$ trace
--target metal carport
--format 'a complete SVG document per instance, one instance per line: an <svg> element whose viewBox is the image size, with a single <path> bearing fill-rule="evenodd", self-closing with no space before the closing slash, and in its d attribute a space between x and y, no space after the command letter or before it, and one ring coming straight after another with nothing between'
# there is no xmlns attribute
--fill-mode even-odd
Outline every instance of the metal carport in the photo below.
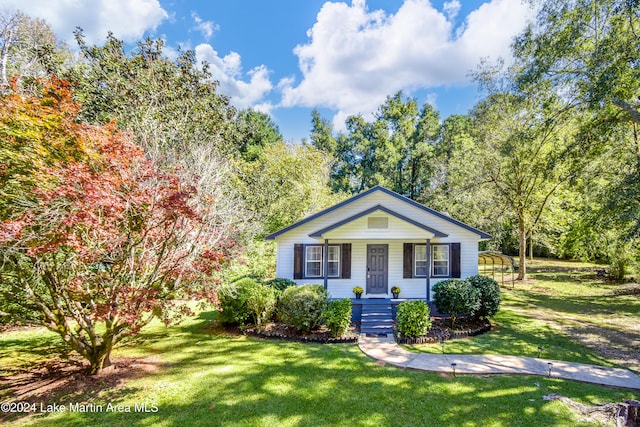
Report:
<svg viewBox="0 0 640 427"><path fill-rule="evenodd" d="M483 265L484 268L482 273L486 275L487 267L491 265L491 275L495 280L495 270L496 266L500 266L500 269L502 285L504 285L504 280L505 266L510 270L511 276L512 288L514 285L515 276L514 274L517 268L518 268L513 258L513 257L498 252L490 251L482 251L478 253L479 265Z"/></svg>

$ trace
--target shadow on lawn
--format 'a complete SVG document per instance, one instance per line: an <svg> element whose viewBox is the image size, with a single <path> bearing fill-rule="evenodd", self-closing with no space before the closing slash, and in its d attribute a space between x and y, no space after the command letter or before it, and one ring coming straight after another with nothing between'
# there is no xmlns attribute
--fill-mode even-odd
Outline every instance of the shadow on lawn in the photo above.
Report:
<svg viewBox="0 0 640 427"><path fill-rule="evenodd" d="M637 323L635 319L640 315L640 300L632 296L566 296L560 297L541 294L529 291L518 291L529 303L527 310L529 317L544 320L549 320L557 324L559 329L568 336L593 350L607 360L615 362L619 366L640 372L640 350L637 345L640 340L640 335L637 331ZM537 306L538 310L530 308Z"/></svg>
<svg viewBox="0 0 640 427"><path fill-rule="evenodd" d="M590 352L585 352L585 347L562 332L543 322L544 318L539 320L512 310L505 309L500 311L492 321L493 327L488 333L479 335L472 338L450 341L446 343L445 350L450 353L459 354L497 354L530 357L538 357L539 353L541 358L571 361L601 365L611 365L607 360ZM412 351L421 352L439 353L440 345L426 344L406 347Z"/></svg>
<svg viewBox="0 0 640 427"><path fill-rule="evenodd" d="M607 295L585 296L568 296L564 295L560 296L548 295L527 290L518 290L530 304L554 310L563 313L586 315L593 313L596 314L625 314L631 316L635 316L640 315L640 301L632 296L619 296Z"/></svg>
<svg viewBox="0 0 640 427"><path fill-rule="evenodd" d="M582 384L571 384L560 380L517 376L483 377L457 377L378 366L354 345L326 345L271 341L239 336L231 337L210 333L206 328L212 317L205 312L197 323L171 329L164 333L142 334L146 341L139 343L148 351L164 353L171 362L162 371L148 374L149 390L156 390L163 384L172 384L178 391L155 395L158 399L158 413L67 413L56 419L48 417L30 420L34 426L63 425L67 426L100 425L147 426L157 424L168 426L212 425L457 425L558 425L570 422L570 413L559 408L560 403L543 401L542 396L551 392L578 395L586 400L593 399L601 389ZM136 384L112 400L132 404L127 399L140 391ZM148 390L146 396L155 396Z"/></svg>
<svg viewBox="0 0 640 427"><path fill-rule="evenodd" d="M11 358L14 362L12 367L5 366L1 367L3 371L25 370L34 365L39 363L48 358L53 354L59 354L65 357L69 352L64 348L62 340L58 335L42 334L36 336L28 335L30 336L22 335L12 339L2 339L0 353L0 357L6 357ZM23 353L25 349L28 349L28 354Z"/></svg>

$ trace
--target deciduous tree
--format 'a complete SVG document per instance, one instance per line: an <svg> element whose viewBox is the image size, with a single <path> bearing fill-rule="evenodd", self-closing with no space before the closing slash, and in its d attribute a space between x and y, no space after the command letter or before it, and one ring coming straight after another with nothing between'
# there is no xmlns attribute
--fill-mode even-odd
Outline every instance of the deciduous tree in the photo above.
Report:
<svg viewBox="0 0 640 427"><path fill-rule="evenodd" d="M572 106L581 109L580 113L583 117L580 131L575 135L585 145L607 145L606 152L618 151L613 161L605 152L603 157L595 160L595 169L600 173L583 177L585 184L583 211L572 230L568 231L567 242L582 241L582 246L589 249L592 238L575 240L578 235L587 235L598 229L597 238L611 233L617 237L599 247L633 247L640 236L639 182L640 170L640 155L637 149L640 118L640 2L629 0L531 0L540 7L537 19L515 40L513 52L522 68L516 80L520 86L548 84ZM623 251L625 259L633 251ZM576 250L580 245L571 244ZM613 254L622 252L612 249Z"/></svg>
<svg viewBox="0 0 640 427"><path fill-rule="evenodd" d="M473 114L476 132L476 143L471 161L480 180L491 188L495 201L506 208L517 221L520 265L518 279L523 281L526 277L526 255L527 241L544 213L551 199L561 186L570 183L573 178L579 175L583 162L587 157L588 148L577 143L572 135L571 117L556 95L543 86L529 87L526 92L511 91L507 85L506 90L490 92L489 96L475 107Z"/></svg>
<svg viewBox="0 0 640 427"><path fill-rule="evenodd" d="M269 115L265 113L251 109L246 109L238 112L231 125L230 140L237 148L242 159L249 161L256 160L261 154L265 146L274 144L278 142L283 141L283 137L278 128Z"/></svg>
<svg viewBox="0 0 640 427"><path fill-rule="evenodd" d="M43 83L42 96L13 93L7 96L0 107L0 124L7 150L23 151L24 142L35 148L38 141L31 143L30 136L44 128L64 144L57 148L66 156L58 162L42 162L29 171L48 184L35 189L30 200L15 198L5 202L18 208L0 224L0 298L13 304L4 306L25 308L37 313L37 317L26 320L42 325L59 334L65 343L88 360L93 374L110 365L112 347L126 336L136 334L156 316L168 324L191 312L186 300L195 298L215 303L215 275L229 260L235 249L234 237L218 222L215 199L198 194L195 187L172 173L161 171L132 140L132 136L118 130L113 122L99 127L83 124L77 118L78 106L72 101L68 83L55 79ZM3 162L1 168L9 181L17 177L20 170ZM29 115L30 106L42 114ZM87 153L76 157L75 152Z"/></svg>
<svg viewBox="0 0 640 427"><path fill-rule="evenodd" d="M378 110L374 120L369 122L361 115L349 116L346 121L347 133L333 137L330 124L321 118L316 110L312 114L312 145L328 153L334 158L331 177L331 185L334 190L356 193L376 185L382 185L411 198L416 198L429 184L433 170L431 168L434 150L434 145L439 129L439 114L431 105L425 104L419 111L416 99L404 97L401 91L388 97Z"/></svg>
<svg viewBox="0 0 640 427"><path fill-rule="evenodd" d="M47 22L39 18L32 18L19 11L0 10L0 76L2 85L7 86L11 77L16 76L35 78L44 77L47 73L47 67L52 63L62 63L68 55L66 48L59 42Z"/></svg>
<svg viewBox="0 0 640 427"><path fill-rule="evenodd" d="M237 184L242 197L251 208L252 220L261 226L261 233L270 233L296 222L305 216L328 206L339 200L342 195L332 195L328 183L331 159L328 155L308 145L287 145L283 141L264 148L262 155L255 161L244 163Z"/></svg>
<svg viewBox="0 0 640 427"><path fill-rule="evenodd" d="M526 85L543 80L549 81L557 90L576 104L583 104L607 117L640 123L640 9L640 2L631 0L534 0L530 2L540 5L537 19L514 41L514 53L524 66L518 80Z"/></svg>

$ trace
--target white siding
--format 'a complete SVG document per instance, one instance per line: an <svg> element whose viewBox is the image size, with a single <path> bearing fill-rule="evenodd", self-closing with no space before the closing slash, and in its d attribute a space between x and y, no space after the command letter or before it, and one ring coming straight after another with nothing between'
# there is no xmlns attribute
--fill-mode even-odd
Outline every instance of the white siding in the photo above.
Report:
<svg viewBox="0 0 640 427"><path fill-rule="evenodd" d="M381 191L376 191L364 197L282 234L276 237L277 245L277 257L276 276L293 279L294 244L313 244L324 243L324 239L312 238L308 235L377 205L381 205L411 219L447 234L448 237L431 239L431 243L448 243L459 242L461 246L461 277L467 277L478 273L478 246L479 236L475 233L446 220L433 215ZM366 244L389 244L389 274L388 281L389 289L393 286L401 286L401 298L426 298L426 278L403 279L403 243L424 243L429 233L422 229L389 215L389 230L367 230L367 215L332 230L325 235L331 244L352 243L351 264L351 279L328 279L328 289L333 298L353 297L352 288L359 285L366 290ZM322 278L297 280L298 284L309 283L324 283ZM380 211L374 211L370 216L381 216L385 214ZM440 279L431 279L431 287Z"/></svg>
<svg viewBox="0 0 640 427"><path fill-rule="evenodd" d="M399 239L434 238L434 234L414 225L380 211L376 211L368 215L357 219L334 229L324 234L322 238L335 239L348 239L352 240L363 239ZM368 217L380 217L384 215L389 217L389 225L388 229L368 229Z"/></svg>

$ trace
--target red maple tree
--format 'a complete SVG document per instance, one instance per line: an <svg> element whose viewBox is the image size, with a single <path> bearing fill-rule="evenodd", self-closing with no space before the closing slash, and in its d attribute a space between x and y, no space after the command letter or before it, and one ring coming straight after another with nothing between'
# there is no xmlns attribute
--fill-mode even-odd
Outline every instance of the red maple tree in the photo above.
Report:
<svg viewBox="0 0 640 427"><path fill-rule="evenodd" d="M132 140L132 136L118 130L114 123L103 126L92 126L77 122L77 104L72 101L69 83L52 78L42 82L42 93L38 95L21 94L14 90L0 109L0 128L6 149L24 152L24 144L48 146L46 141L34 142L40 129L45 128L64 144L56 149L70 154L48 162L41 162L28 170L30 194L0 201L1 205L15 207L0 225L0 274L3 281L0 294L8 306L24 308L37 313L35 321L58 333L67 344L88 360L93 374L110 365L110 355L114 345L127 335L136 334L156 316L169 324L190 313L188 301L195 299L216 303L215 274L229 262L237 246L232 232L217 220L215 200L198 194L195 188L174 173L161 171ZM12 169L11 163L0 166L6 180L24 173L24 167ZM43 117L52 117L56 119L43 123Z"/></svg>

